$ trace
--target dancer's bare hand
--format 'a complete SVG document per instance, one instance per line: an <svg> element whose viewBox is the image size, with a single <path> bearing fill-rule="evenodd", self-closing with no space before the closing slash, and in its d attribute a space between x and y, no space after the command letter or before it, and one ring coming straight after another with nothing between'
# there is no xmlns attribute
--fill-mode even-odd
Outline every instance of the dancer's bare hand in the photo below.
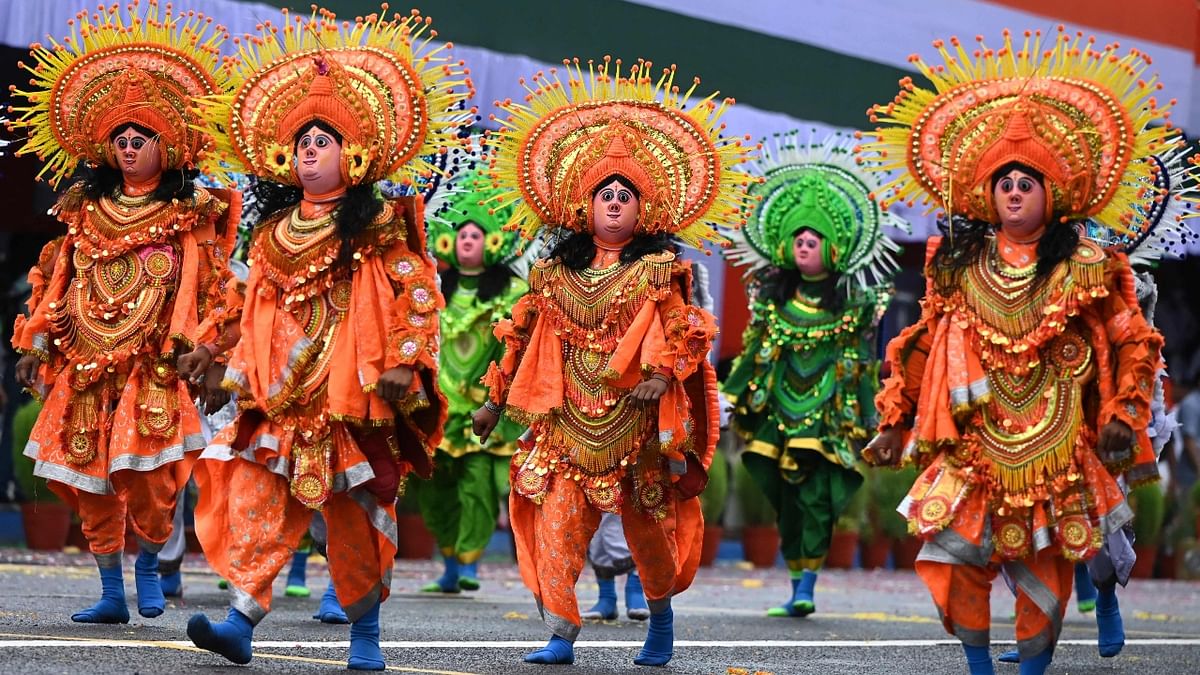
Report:
<svg viewBox="0 0 1200 675"><path fill-rule="evenodd" d="M868 463L880 466L893 466L899 462L902 454L901 446L904 434L903 430L898 427L891 427L880 432L866 447L863 454Z"/></svg>
<svg viewBox="0 0 1200 675"><path fill-rule="evenodd" d="M204 386L201 396L201 401L205 414L212 414L224 407L230 399L231 394L221 386L225 376L226 366L222 364L213 364L208 369L204 377Z"/></svg>
<svg viewBox="0 0 1200 675"><path fill-rule="evenodd" d="M481 444L486 443L491 434L499 423L500 415L490 410L486 407L481 407L472 414L472 430L480 439Z"/></svg>
<svg viewBox="0 0 1200 675"><path fill-rule="evenodd" d="M668 388L667 382L660 377L653 377L640 383L630 392L629 397L635 402L643 405L658 401Z"/></svg>
<svg viewBox="0 0 1200 675"><path fill-rule="evenodd" d="M400 401L408 392L413 380L414 373L411 368L404 366L397 366L382 373L378 381L377 392L384 399L394 402Z"/></svg>
<svg viewBox="0 0 1200 675"><path fill-rule="evenodd" d="M1118 463L1126 459L1132 452L1132 448L1135 437L1133 430L1125 423L1119 420L1113 420L1105 425L1100 432L1097 444L1097 453L1102 461L1108 464Z"/></svg>
<svg viewBox="0 0 1200 675"><path fill-rule="evenodd" d="M192 385L198 385L205 381L205 374L212 362L213 356L207 346L201 345L192 351L178 357L176 364L177 373L180 378Z"/></svg>
<svg viewBox="0 0 1200 675"><path fill-rule="evenodd" d="M18 361L15 366L15 377L18 383L25 387L32 387L36 380L38 368L41 364L41 360L36 355L30 354L24 354Z"/></svg>

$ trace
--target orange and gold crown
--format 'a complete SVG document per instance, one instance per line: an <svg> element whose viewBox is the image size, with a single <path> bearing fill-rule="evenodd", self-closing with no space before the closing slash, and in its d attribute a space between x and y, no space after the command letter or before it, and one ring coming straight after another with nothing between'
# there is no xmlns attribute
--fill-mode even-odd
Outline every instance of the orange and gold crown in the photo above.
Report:
<svg viewBox="0 0 1200 675"><path fill-rule="evenodd" d="M865 160L882 170L906 169L877 195L884 206L893 201L933 203L947 211L996 223L990 181L995 170L1010 162L1020 162L1044 174L1051 213L1065 219L1089 218L1117 230L1128 230L1141 215L1139 192L1153 181L1151 156L1171 149L1182 141L1168 120L1172 101L1162 105L1154 95L1162 86L1144 73L1151 59L1134 49L1121 57L1115 44L1101 48L1080 32L1070 37L1061 25L1053 36L1026 31L1024 43L1017 47L1006 30L1002 49L992 50L977 36L978 47L970 54L957 39L951 39L953 54L941 40L934 43L946 65L931 67L916 56L909 58L932 83L934 90L922 88L906 78L900 82L902 89L891 103L873 106L867 113L879 128L861 135L868 141L859 146Z"/></svg>
<svg viewBox="0 0 1200 675"><path fill-rule="evenodd" d="M217 139L218 153L205 168L220 176L224 165L242 166L247 172L289 184L300 184L293 160L295 136L317 119L331 126L342 136L342 171L348 184L371 183L385 179L407 184L438 169L423 158L463 143L457 130L474 117L463 105L473 92L468 69L450 57L451 44L429 46L438 33L427 29L432 21L413 11L409 16L376 14L340 23L332 12L315 9L309 17L293 16L283 9L282 27L264 21L259 35L239 38L239 57L225 60L223 68L234 83L233 95L211 97L200 102L207 130Z"/></svg>
<svg viewBox="0 0 1200 675"><path fill-rule="evenodd" d="M34 154L46 163L39 176L49 173L52 186L71 173L79 159L94 165L115 164L108 136L126 123L135 123L156 133L165 170L195 164L211 142L195 125L194 98L219 94L226 90L218 49L226 35L223 28L212 26L211 19L195 12L173 13L170 5L161 11L157 0L149 0L144 9L134 0L122 12L117 4L79 13L71 23L72 34L61 43L51 39L51 46L31 45L34 66L20 64L33 75L29 92L10 87L13 93L28 100L28 105L11 107L9 111L21 114L8 126L27 131L27 140L17 154Z"/></svg>
<svg viewBox="0 0 1200 675"><path fill-rule="evenodd" d="M684 110L684 106L699 80L684 94L674 84L675 68L666 69L657 81L651 79L651 62L640 61L623 75L620 62L606 58L598 67L590 61L585 75L577 59L564 61L568 78L565 86L558 78L556 69L535 75L524 104L508 100L497 103L509 116L498 120L502 129L495 134L491 173L498 189L497 206L517 205L508 226L531 240L542 227L565 227L579 232L591 229L591 194L605 178L620 174L640 191L639 232L671 232L690 245L700 246L705 242L725 242L714 227L737 228L746 221L749 200L745 188L756 179L732 169L750 157L754 146L743 145L743 138L721 137L719 120L731 99L715 104L715 94Z"/></svg>

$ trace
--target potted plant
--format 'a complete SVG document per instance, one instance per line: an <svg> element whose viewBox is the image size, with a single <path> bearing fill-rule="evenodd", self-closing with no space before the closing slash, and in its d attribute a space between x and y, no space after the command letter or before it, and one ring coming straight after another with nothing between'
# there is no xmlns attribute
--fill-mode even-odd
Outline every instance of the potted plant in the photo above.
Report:
<svg viewBox="0 0 1200 675"><path fill-rule="evenodd" d="M711 566L716 558L723 535L723 528L721 524L721 517L724 511L729 491L729 466L721 446L724 442L715 450L708 474L708 484L700 495L701 508L705 526L700 562L701 566Z"/></svg>
<svg viewBox="0 0 1200 675"><path fill-rule="evenodd" d="M1164 515L1164 495L1158 484L1148 484L1133 489L1128 495L1128 499L1135 515L1133 523L1135 537L1134 548L1137 558L1132 571L1132 576L1140 578L1149 578L1154 570L1158 549L1161 538Z"/></svg>
<svg viewBox="0 0 1200 675"><path fill-rule="evenodd" d="M401 483L399 500L397 504L397 522L399 535L396 558L427 560L432 558L436 549L436 541L425 525L418 506L417 495L419 488L416 478L409 477Z"/></svg>
<svg viewBox="0 0 1200 675"><path fill-rule="evenodd" d="M13 455L14 476L25 500L21 504L23 526L27 547L33 550L62 550L66 542L71 520L71 509L52 492L44 479L33 475L34 461L22 454L41 408L40 402L31 400L19 408L12 421L13 435L12 451Z"/></svg>
<svg viewBox="0 0 1200 675"><path fill-rule="evenodd" d="M866 512L860 537L861 549L861 566L865 569L873 569L886 567L891 548L892 541L883 527L884 520L887 516L888 507L880 498L882 470L877 468L868 470L861 490L867 494Z"/></svg>
<svg viewBox="0 0 1200 675"><path fill-rule="evenodd" d="M742 461L737 461L735 471L735 491L743 521L742 538L744 558L756 567L773 567L779 554L780 538L775 522L776 514L769 500L754 480Z"/></svg>
<svg viewBox="0 0 1200 675"><path fill-rule="evenodd" d="M915 467L906 467L897 470L889 469L879 469L877 473L874 500L879 510L879 518L880 528L891 543L893 563L896 569L912 569L918 552L922 544L921 540L909 534L907 520L896 509L906 496L918 476Z"/></svg>
<svg viewBox="0 0 1200 675"><path fill-rule="evenodd" d="M855 556L865 524L867 499L868 493L863 484L854 494L835 524L830 546L824 565L829 568L853 568Z"/></svg>

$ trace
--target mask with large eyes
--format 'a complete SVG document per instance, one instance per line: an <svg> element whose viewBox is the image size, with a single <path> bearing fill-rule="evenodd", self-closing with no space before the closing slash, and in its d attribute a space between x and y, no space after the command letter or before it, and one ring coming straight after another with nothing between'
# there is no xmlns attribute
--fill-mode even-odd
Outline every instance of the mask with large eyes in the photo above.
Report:
<svg viewBox="0 0 1200 675"><path fill-rule="evenodd" d="M162 174L162 157L157 139L142 133L131 127L126 127L124 130L112 137L111 144L113 157L126 182L138 184L147 182Z"/></svg>
<svg viewBox="0 0 1200 675"><path fill-rule="evenodd" d="M1017 237L1033 234L1046 224L1047 216L1046 212L1047 198L1045 188L1038 178L1019 169L1015 168L996 177L993 189L993 197L995 209L999 217L1001 228Z"/></svg>
<svg viewBox="0 0 1200 675"><path fill-rule="evenodd" d="M822 237L810 229L802 229L795 237L793 241L793 256L796 268L805 276L812 277L820 276L827 271L823 261L821 248L823 241Z"/></svg>
<svg viewBox="0 0 1200 675"><path fill-rule="evenodd" d="M345 187L346 183L341 171L342 145L331 133L315 125L310 127L297 139L295 150L296 171L304 191L310 194L326 194Z"/></svg>
<svg viewBox="0 0 1200 675"><path fill-rule="evenodd" d="M461 225L455 237L455 258L460 269L469 270L484 267L485 237L483 230L473 222L468 222Z"/></svg>
<svg viewBox="0 0 1200 675"><path fill-rule="evenodd" d="M591 208L593 233L600 241L610 244L617 244L628 241L632 237L637 224L641 200L635 192L620 181L614 179L600 186L593 195Z"/></svg>

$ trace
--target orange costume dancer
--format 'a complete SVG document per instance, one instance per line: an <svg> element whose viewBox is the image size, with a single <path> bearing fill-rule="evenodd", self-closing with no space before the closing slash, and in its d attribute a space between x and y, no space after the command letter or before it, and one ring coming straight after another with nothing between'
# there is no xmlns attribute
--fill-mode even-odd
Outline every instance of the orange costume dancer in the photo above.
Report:
<svg viewBox="0 0 1200 675"><path fill-rule="evenodd" d="M157 576L157 554L170 535L176 498L204 444L193 394L181 376L201 373L229 340L224 327L235 318L227 300L237 297L227 263L240 211L238 195L194 186L194 165L212 141L195 129L192 97L220 94L224 87L217 48L224 35L199 15L175 15L154 3L80 13L72 36L50 48L33 44L32 90L15 92L29 101L11 127L30 131L20 154L34 153L44 160L54 185L83 160L89 172L59 199L54 212L69 230L42 253L46 272L30 272L34 289L29 320L17 320L13 346L24 355L17 366L17 378L46 401L24 453L35 461L35 470L77 513L100 570L103 592L100 603L71 617L75 622L128 623L121 566L127 519L141 548L135 566L139 613L147 618L160 615L166 607ZM177 357L188 364L177 371Z"/></svg>
<svg viewBox="0 0 1200 675"><path fill-rule="evenodd" d="M1137 205L1153 187L1157 163L1150 157L1179 143L1169 126L1150 125L1166 117L1140 76L1148 60L1135 50L1124 56L1061 31L1053 36L1027 35L1025 45L1014 45L1007 34L999 52L980 44L972 58L960 45L953 55L936 42L948 66L934 69L913 58L937 90L932 92L908 82L893 103L874 107L870 116L882 125L863 148L885 168L906 170L883 192L882 200L912 200L922 190L952 216L945 235L929 241L922 318L891 341L886 354L893 370L877 398L881 430L864 455L878 463L913 462L923 470L900 508L913 532L925 540L916 569L930 590L947 631L960 638L972 673L989 673L990 584L1001 567L1017 589L1016 633L1022 673L1042 673L1050 662L1072 586L1074 562L1090 559L1132 515L1114 476L1124 473L1131 485L1157 479L1154 450L1146 432L1162 339L1145 321L1136 302L1133 277L1126 257L1079 237L1083 218L1125 232L1146 215Z"/></svg>
<svg viewBox="0 0 1200 675"><path fill-rule="evenodd" d="M655 84L644 61L626 73L606 61L587 75L568 62L568 84L538 76L527 106L505 101L508 116L498 136L492 171L499 187L514 196L495 203L519 200L510 224L531 238L543 227L559 238L549 257L532 266L528 292L494 331L507 350L484 377L491 399L475 414L475 430L486 440L503 410L516 422L530 427L529 439L512 459L510 510L521 574L554 636L546 648L527 655L526 662L570 664L581 621L574 590L602 512L619 513L652 613L648 639L635 663L661 665L670 660L672 643L671 597L687 589L696 573L703 524L698 502L718 432L715 374L705 358L717 329L714 316L691 303L691 266L679 257L672 234L694 245L720 239L711 225L744 223L745 177L729 170L749 153L738 140L719 140L717 122L724 108L708 99L685 111L670 69Z"/></svg>
<svg viewBox="0 0 1200 675"><path fill-rule="evenodd" d="M322 510L328 531L327 550L335 593L351 623L350 669L380 670L386 667L379 646L379 608L388 595L398 535L394 500L409 471L428 478L447 409L436 383L439 296L434 265L427 256L422 201L418 198L382 199L373 185L384 178L412 182L433 170L422 158L458 142L456 130L466 112L459 110L471 87L463 69L440 47L428 49L423 16L370 17L345 25L324 11L309 18L284 18L282 28L266 24L244 49L244 62L230 62L235 95L202 102L204 115L227 162L259 177L258 207L264 215L252 242L240 340L231 353L223 384L239 396L239 417L212 440L197 466L197 532L210 564L229 582L233 598L227 620L215 623L199 613L189 621L188 636L198 645L238 663L249 662L252 629L270 610L272 582L300 543L316 510Z"/></svg>

